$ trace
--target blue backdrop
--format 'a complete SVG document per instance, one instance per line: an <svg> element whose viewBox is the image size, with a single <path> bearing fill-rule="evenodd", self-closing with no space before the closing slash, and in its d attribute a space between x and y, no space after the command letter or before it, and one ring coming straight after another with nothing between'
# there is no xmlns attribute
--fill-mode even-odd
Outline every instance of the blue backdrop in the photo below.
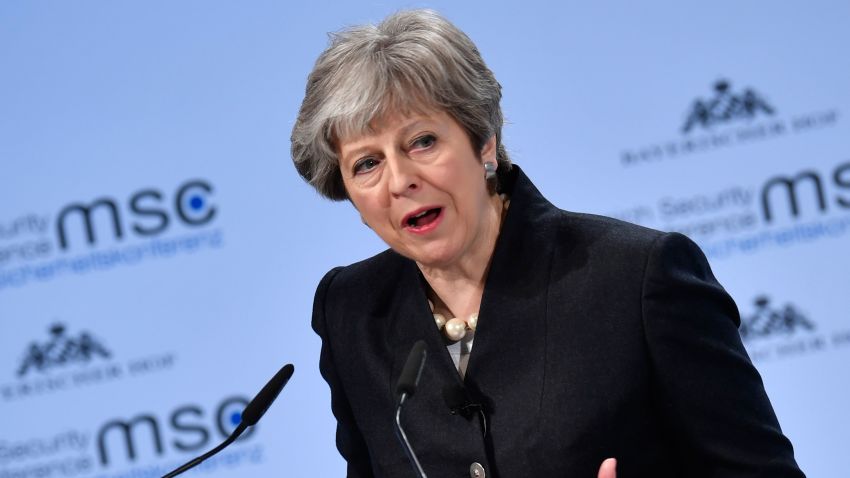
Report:
<svg viewBox="0 0 850 478"><path fill-rule="evenodd" d="M378 21L399 7L435 7L472 37L504 87L505 143L514 158L553 202L566 209L612 215L653 227L686 232L704 248L718 277L737 301L743 317L742 333L802 468L812 477L843 477L843 455L850 437L848 370L850 323L847 313L850 221L850 128L844 115L850 108L850 70L846 57L850 3L836 1L685 4L664 1L581 4L569 2L423 2L316 2L298 5L271 1L3 2L0 9L0 414L0 477L153 477L215 444L232 429L234 415L283 363L294 362L297 374L256 430L195 474L216 477L344 475L336 450L328 390L317 371L319 342L309 327L313 291L320 277L332 266L351 263L385 248L348 204L323 201L296 174L289 158L289 135L312 63L326 45L327 33L347 25Z"/></svg>

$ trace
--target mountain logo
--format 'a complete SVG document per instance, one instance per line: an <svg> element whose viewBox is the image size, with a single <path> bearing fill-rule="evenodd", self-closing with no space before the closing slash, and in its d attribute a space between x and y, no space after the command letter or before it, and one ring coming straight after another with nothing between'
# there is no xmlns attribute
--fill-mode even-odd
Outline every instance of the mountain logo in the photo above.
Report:
<svg viewBox="0 0 850 478"><path fill-rule="evenodd" d="M810 331L815 330L815 324L792 304L786 304L781 307L772 306L769 296L757 296L754 302L755 310L752 314L741 318L741 324L739 330L742 340L747 341L780 335L791 335L801 330Z"/></svg>
<svg viewBox="0 0 850 478"><path fill-rule="evenodd" d="M84 331L76 336L69 335L64 324L56 323L49 328L49 338L43 342L33 342L28 346L23 359L17 371L17 376L22 377L33 371L43 372L75 363L88 363L98 358L107 359L111 357L112 353L89 333Z"/></svg>
<svg viewBox="0 0 850 478"><path fill-rule="evenodd" d="M733 92L728 80L717 80L714 85L714 96L708 99L699 98L694 101L686 120L682 128L682 133L688 133L695 127L709 128L720 124L724 124L739 119L752 119L760 115L766 115L771 116L775 114L775 109L759 94L751 88L746 88L740 93Z"/></svg>

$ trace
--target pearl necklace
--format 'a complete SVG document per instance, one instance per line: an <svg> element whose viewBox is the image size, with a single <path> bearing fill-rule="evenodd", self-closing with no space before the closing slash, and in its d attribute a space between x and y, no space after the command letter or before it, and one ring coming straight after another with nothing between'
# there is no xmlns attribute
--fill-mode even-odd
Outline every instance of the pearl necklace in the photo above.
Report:
<svg viewBox="0 0 850 478"><path fill-rule="evenodd" d="M438 313L433 313L434 309L433 303L429 300L429 305L433 314L434 319L438 329L443 331L445 336L451 341L456 342L462 339L466 336L467 330L475 331L477 326L478 318L478 313L473 313L465 320L457 317L448 319L442 314Z"/></svg>
<svg viewBox="0 0 850 478"><path fill-rule="evenodd" d="M466 320L456 317L448 319L443 315L439 313L434 313L434 303L429 299L428 302L436 324L438 329L443 331L445 336L453 342L457 342L465 337L468 330L474 332L477 327L479 313L474 313L468 316ZM500 198L502 202L501 222L503 222L510 203L509 197L505 194L500 194Z"/></svg>

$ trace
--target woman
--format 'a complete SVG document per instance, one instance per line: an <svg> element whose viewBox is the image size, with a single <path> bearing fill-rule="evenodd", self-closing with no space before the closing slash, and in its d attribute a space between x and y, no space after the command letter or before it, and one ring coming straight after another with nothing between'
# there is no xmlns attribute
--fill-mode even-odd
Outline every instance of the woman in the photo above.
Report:
<svg viewBox="0 0 850 478"><path fill-rule="evenodd" d="M432 476L614 476L614 456L619 476L800 477L791 446L780 430L760 380L739 340L737 308L713 276L700 250L684 236L658 232L606 218L560 211L548 202L517 166L511 164L501 142L501 89L469 38L447 21L431 11L407 11L390 16L379 25L353 28L337 34L313 68L292 137L292 154L298 172L326 198L351 201L366 223L391 249L356 264L331 270L319 284L314 303L313 327L323 340L320 368L332 391L332 409L338 421L337 446L348 463L348 476L411 476L412 470L394 436L392 422L395 400L392 390L411 344L423 338L431 351L415 397L405 408L405 428L426 472Z"/></svg>

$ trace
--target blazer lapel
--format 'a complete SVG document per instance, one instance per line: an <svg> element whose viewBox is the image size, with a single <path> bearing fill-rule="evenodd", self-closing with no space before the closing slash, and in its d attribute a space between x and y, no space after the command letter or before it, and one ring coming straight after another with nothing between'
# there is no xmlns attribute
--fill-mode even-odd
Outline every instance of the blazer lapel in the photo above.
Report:
<svg viewBox="0 0 850 478"><path fill-rule="evenodd" d="M511 203L495 249L483 295L476 335L468 366L465 385L471 394L483 402L492 435L489 439L493 457L510 456L513 464L521 464L531 458L524 458L528 443L525 438L536 434L544 382L547 317L547 296L553 247L547 230L540 230L540 216L558 211L539 192L517 167ZM502 469L497 473L502 476L521 476L523 469L510 470Z"/></svg>
<svg viewBox="0 0 850 478"><path fill-rule="evenodd" d="M427 347L426 367L437 369L447 385L452 384L456 386L461 386L461 379L447 350L441 334L436 327L428 302L422 277L414 261L405 258L405 269L401 283L397 284L399 290L407 292L399 294L401 303L390 327L390 340L394 355L393 377L397 378L402 369L412 345L419 340L425 340Z"/></svg>
<svg viewBox="0 0 850 478"><path fill-rule="evenodd" d="M452 409L470 401L456 368L447 350L440 331L436 327L426 298L424 286L416 264L404 258L405 263L401 280L395 285L397 305L389 314L388 341L392 356L392 370L390 374L390 389L394 391L399 376L412 346L417 340L425 340L427 347L427 357L425 366L415 395L406 403L402 420L408 437L414 447L425 470L429 475L446 476L440 472L450 468L465 472L474 460L489 467L481 424L477 417L458 413ZM406 475L410 467L406 463L399 465ZM450 448L445 446L446 439L455 442ZM403 460L403 453L397 453L398 459ZM392 471L388 476L402 476Z"/></svg>
<svg viewBox="0 0 850 478"><path fill-rule="evenodd" d="M521 476L522 470L497 470L497 463L486 464L482 447L491 448L486 455L511 457L510 463L524 465L526 461L524 437L535 435L544 381L547 294L553 245L547 238L547 231L538 229L540 216L556 211L515 165L511 202L492 259L479 314L479 321L465 379L461 380L429 309L421 276L415 262L406 259L400 283L396 284L395 306L389 315L388 343L393 359L390 387L393 391L412 344L422 339L427 343L428 356L417 395L407 406L406 415L411 422L409 434L424 442L446 436L467 437L456 445L458 456L481 456L481 462L497 476ZM486 436L474 413L465 417L446 418L451 408L471 404L482 405L488 423ZM434 423L421 422L415 417L430 417Z"/></svg>

